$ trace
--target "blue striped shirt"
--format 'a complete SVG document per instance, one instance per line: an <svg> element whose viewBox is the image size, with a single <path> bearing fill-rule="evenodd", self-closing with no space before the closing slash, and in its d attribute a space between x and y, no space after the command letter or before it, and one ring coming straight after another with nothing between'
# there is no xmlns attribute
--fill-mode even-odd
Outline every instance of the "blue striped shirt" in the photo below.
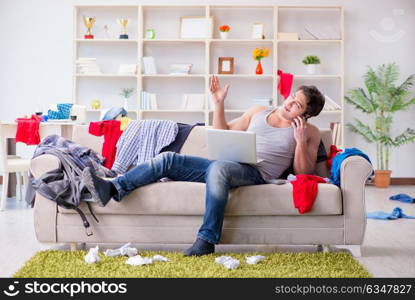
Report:
<svg viewBox="0 0 415 300"><path fill-rule="evenodd" d="M162 148L172 143L175 139L178 132L178 127L177 123L169 120L139 120L137 121L132 121L128 126L121 136L116 145L117 149L115 162L112 167L112 170L119 174L127 172L130 166L145 162L159 154Z"/></svg>

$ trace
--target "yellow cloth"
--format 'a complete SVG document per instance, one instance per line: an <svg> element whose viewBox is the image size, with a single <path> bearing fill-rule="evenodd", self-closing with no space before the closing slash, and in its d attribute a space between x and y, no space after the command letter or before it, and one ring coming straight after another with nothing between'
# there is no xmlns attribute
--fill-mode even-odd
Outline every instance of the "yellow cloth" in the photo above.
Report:
<svg viewBox="0 0 415 300"><path fill-rule="evenodd" d="M120 130L123 131L126 129L130 122L132 122L132 119L131 119L127 117L122 117L120 121Z"/></svg>

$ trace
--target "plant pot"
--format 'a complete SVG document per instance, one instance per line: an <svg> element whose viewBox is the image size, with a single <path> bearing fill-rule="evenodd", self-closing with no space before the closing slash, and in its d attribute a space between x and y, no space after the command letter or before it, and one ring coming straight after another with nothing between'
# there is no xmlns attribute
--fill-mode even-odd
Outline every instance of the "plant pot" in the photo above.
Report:
<svg viewBox="0 0 415 300"><path fill-rule="evenodd" d="M317 72L317 66L319 65L315 64L308 64L307 66L306 64L306 69L308 74L316 74Z"/></svg>
<svg viewBox="0 0 415 300"><path fill-rule="evenodd" d="M228 37L228 32L222 32L221 30L220 34L220 38L223 39L227 39Z"/></svg>
<svg viewBox="0 0 415 300"><path fill-rule="evenodd" d="M392 171L390 170L375 170L375 178L374 183L375 181L375 186L379 188L385 188L389 187L390 183L390 176Z"/></svg>
<svg viewBox="0 0 415 300"><path fill-rule="evenodd" d="M260 62L259 60L256 68L256 74L259 75L263 74L263 69L261 64L261 60Z"/></svg>
<svg viewBox="0 0 415 300"><path fill-rule="evenodd" d="M123 107L127 112L128 108L128 99L126 98L124 98L124 103Z"/></svg>

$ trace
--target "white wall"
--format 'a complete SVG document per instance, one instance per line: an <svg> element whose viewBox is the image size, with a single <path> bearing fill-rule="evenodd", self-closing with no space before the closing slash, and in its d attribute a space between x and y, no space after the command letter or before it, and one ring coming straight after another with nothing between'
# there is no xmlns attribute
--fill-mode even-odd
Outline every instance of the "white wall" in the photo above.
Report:
<svg viewBox="0 0 415 300"><path fill-rule="evenodd" d="M208 4L231 4L326 5L342 5L345 9L345 90L362 85L362 77L368 65L376 66L383 63L396 62L401 68L401 80L415 72L415 60L413 55L415 47L415 0L352 0L280 1L274 0L236 1L100 1L37 0L0 0L0 120L11 121L16 117L34 111L37 106L72 98L72 86L72 4L100 4L104 3L119 4ZM393 177L415 177L415 142L392 151L390 165ZM346 147L358 147L375 160L375 147L364 142L362 138L346 130L345 139ZM408 127L415 128L415 106L408 111L397 114L394 130L398 134ZM402 31L403 35L400 39L390 42L371 36L371 30L375 30L384 38L393 33ZM365 120L365 116L358 113L348 104L345 109L345 120L350 120L356 116Z"/></svg>

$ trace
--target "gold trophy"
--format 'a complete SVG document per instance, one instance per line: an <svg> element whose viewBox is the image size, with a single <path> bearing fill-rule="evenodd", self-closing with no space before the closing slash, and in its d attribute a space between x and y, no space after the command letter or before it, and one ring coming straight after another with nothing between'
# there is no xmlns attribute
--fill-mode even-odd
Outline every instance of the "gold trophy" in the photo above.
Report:
<svg viewBox="0 0 415 300"><path fill-rule="evenodd" d="M85 25L87 28L87 32L84 36L85 39L93 39L94 37L94 36L91 31L91 30L94 25L96 21L96 18L94 17L87 17L83 16L83 20Z"/></svg>
<svg viewBox="0 0 415 300"><path fill-rule="evenodd" d="M126 27L129 21L129 19L121 18L117 20L119 21L118 22L122 27L122 34L120 34L119 38L122 39L127 39L129 38L127 33L126 31Z"/></svg>

